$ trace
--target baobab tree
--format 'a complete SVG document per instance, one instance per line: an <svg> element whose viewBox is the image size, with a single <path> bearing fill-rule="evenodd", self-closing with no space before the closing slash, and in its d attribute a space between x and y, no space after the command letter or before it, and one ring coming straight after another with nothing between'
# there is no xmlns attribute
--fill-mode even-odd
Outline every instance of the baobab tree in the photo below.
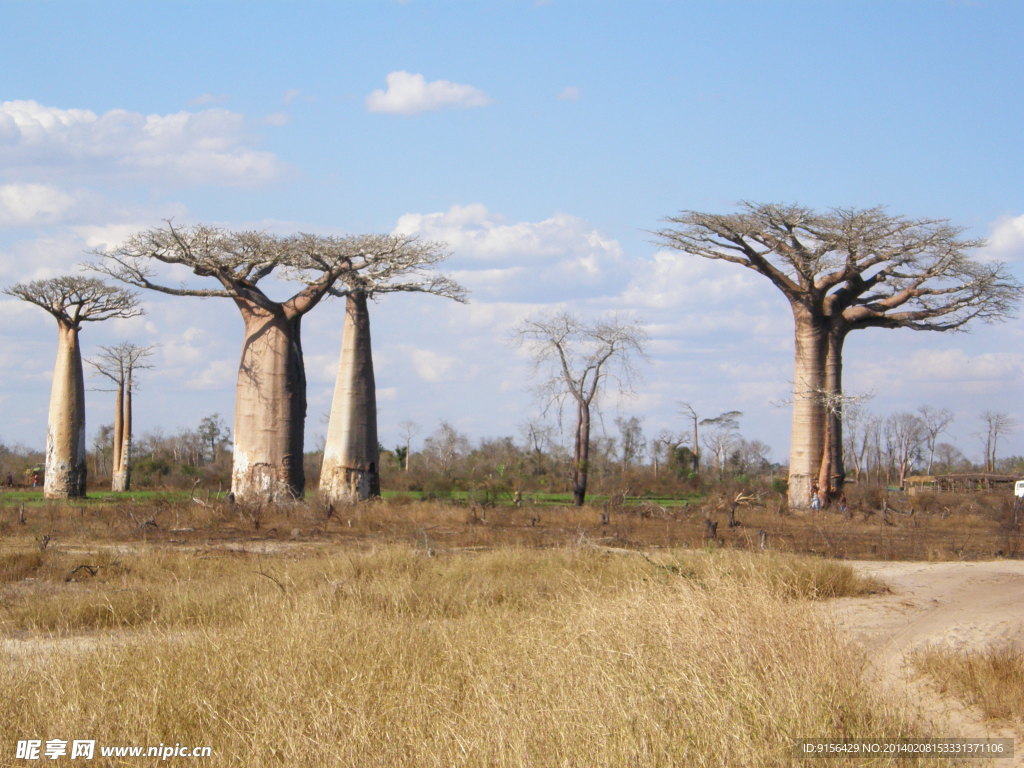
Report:
<svg viewBox="0 0 1024 768"><path fill-rule="evenodd" d="M518 343L529 345L536 371L546 374L539 389L549 402L561 405L567 397L576 405L576 422L573 445L572 480L574 504L581 507L585 499L589 469L591 410L606 381L612 379L618 383L620 392L630 392L635 374L635 358L646 358L644 347L647 337L639 323L613 320L588 323L568 313L561 313L549 318L526 319L516 330Z"/></svg>
<svg viewBox="0 0 1024 768"><path fill-rule="evenodd" d="M100 258L94 268L128 284L177 296L231 299L241 314L245 329L236 393L232 481L232 495L239 502L272 502L300 497L304 491L303 448L306 407L306 382L300 333L302 317L316 306L342 275L364 269L373 259L374 236L335 237L306 234L283 236L251 231L229 231L205 225L178 227L169 221L163 226L139 232L113 249L94 252ZM212 288L166 284L156 276L155 265L183 266L199 277L208 278L220 285ZM303 287L282 302L269 297L258 284L274 273Z"/></svg>
<svg viewBox="0 0 1024 768"><path fill-rule="evenodd" d="M972 320L996 320L1009 315L1021 287L1001 263L976 260L970 253L984 241L961 238L962 231L943 220L911 219L888 214L882 208L817 211L800 206L744 203L739 214L715 214L687 211L666 220L672 225L656 232L662 245L690 254L739 264L766 277L786 298L793 314L795 343L791 447L789 475L789 502L792 507L808 507L814 483L826 488L842 483L841 407L826 409L825 400L842 396L842 347L850 331L872 327L943 331L961 329Z"/></svg>
<svg viewBox="0 0 1024 768"><path fill-rule="evenodd" d="M320 478L320 498L326 503L359 501L380 495L376 400L368 301L386 293L407 292L429 293L462 302L466 300L466 291L447 276L431 272L428 268L447 258L448 252L443 244L400 235L378 235L363 242L367 264L362 270L348 272L330 293L346 297L341 353L330 415Z"/></svg>
<svg viewBox="0 0 1024 768"><path fill-rule="evenodd" d="M118 493L130 490L132 449L132 409L136 370L152 367L142 362L151 356L154 347L144 347L126 342L112 347L101 347L101 353L96 359L87 361L100 373L115 384L116 402L112 436L113 440L112 465L112 490Z"/></svg>
<svg viewBox="0 0 1024 768"><path fill-rule="evenodd" d="M47 431L44 494L47 498L63 498L82 497L86 492L85 388L79 334L83 323L140 316L142 312L134 292L108 285L95 278L65 276L14 285L5 289L4 293L34 304L49 312L58 322L58 346L51 389Z"/></svg>

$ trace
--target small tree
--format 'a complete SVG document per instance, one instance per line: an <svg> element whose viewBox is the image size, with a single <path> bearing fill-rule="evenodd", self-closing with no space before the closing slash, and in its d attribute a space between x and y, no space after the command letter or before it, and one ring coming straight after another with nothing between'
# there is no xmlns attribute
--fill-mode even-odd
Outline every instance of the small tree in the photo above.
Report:
<svg viewBox="0 0 1024 768"><path fill-rule="evenodd" d="M402 468L405 473L409 472L411 452L411 439L420 432L420 427L416 422L409 420L405 420L399 424L400 435L402 439L402 444L404 451L403 455Z"/></svg>
<svg viewBox="0 0 1024 768"><path fill-rule="evenodd" d="M641 422L637 417L626 418L619 416L614 420L620 434L619 442L623 469L627 469L631 467L642 458L645 450L645 444Z"/></svg>
<svg viewBox="0 0 1024 768"><path fill-rule="evenodd" d="M198 435L202 441L204 451L208 451L207 462L212 464L216 462L220 453L230 444L231 432L218 412L202 419L197 430Z"/></svg>
<svg viewBox="0 0 1024 768"><path fill-rule="evenodd" d="M1008 414L1001 412L984 411L980 416L985 426L985 451L984 464L986 472L994 472L996 467L998 441L1000 437L1012 431L1016 426L1016 420Z"/></svg>
<svg viewBox="0 0 1024 768"><path fill-rule="evenodd" d="M700 453L699 426L700 420L695 408L691 403L679 401L678 405L680 406L681 413L689 419L691 423L691 442L692 472L695 477L699 473Z"/></svg>
<svg viewBox="0 0 1024 768"><path fill-rule="evenodd" d="M379 462L376 401L368 300L387 293L406 292L428 293L464 302L466 294L463 288L446 276L429 272L427 268L445 259L449 253L442 244L404 236L383 235L365 239L364 246L368 264L363 270L346 274L343 279L344 286L332 289L333 294L346 297L341 354L329 421L320 480L320 497L326 502L353 502L380 495Z"/></svg>
<svg viewBox="0 0 1024 768"><path fill-rule="evenodd" d="M113 442L112 461L112 491L123 492L130 489L132 451L133 394L135 389L135 370L152 367L143 363L152 353L153 347L143 347L125 342L112 347L101 347L101 353L97 359L88 361L99 373L112 381L116 388L116 404L112 435Z"/></svg>
<svg viewBox="0 0 1024 768"><path fill-rule="evenodd" d="M700 425L707 428L704 432L703 441L713 457L714 465L718 470L720 479L724 474L727 454L733 447L739 438L738 429L741 411L727 411L715 417L705 418L700 421Z"/></svg>
<svg viewBox="0 0 1024 768"><path fill-rule="evenodd" d="M885 422L886 438L890 461L896 472L899 488L904 488L906 478L914 464L920 457L922 446L925 442L927 437L924 422L916 415L905 411L891 415Z"/></svg>
<svg viewBox="0 0 1024 768"><path fill-rule="evenodd" d="M44 492L47 498L67 498L84 496L86 492L85 388L79 334L83 323L138 316L143 313L133 292L107 285L94 278L66 276L15 285L5 289L4 293L37 305L48 312L56 319L58 328L58 347L52 384L47 432Z"/></svg>
<svg viewBox="0 0 1024 768"><path fill-rule="evenodd" d="M576 424L573 445L572 480L574 504L581 507L584 503L589 470L591 411L597 397L606 381L611 378L618 383L620 392L631 392L635 358L645 358L646 333L639 324L614 320L589 324L568 313L562 313L550 318L527 319L517 328L518 343L529 345L536 371L544 371L546 378L539 387L550 403L561 405L566 398L573 400L576 407Z"/></svg>
<svg viewBox="0 0 1024 768"><path fill-rule="evenodd" d="M938 409L925 405L917 410L924 429L926 446L928 451L928 456L926 474L931 475L938 437L945 431L953 420L953 413L948 409L944 408Z"/></svg>

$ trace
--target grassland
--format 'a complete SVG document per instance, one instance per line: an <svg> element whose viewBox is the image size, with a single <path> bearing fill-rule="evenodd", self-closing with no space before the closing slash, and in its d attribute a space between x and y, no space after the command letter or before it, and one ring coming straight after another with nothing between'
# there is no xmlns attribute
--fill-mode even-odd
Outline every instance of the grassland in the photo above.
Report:
<svg viewBox="0 0 1024 768"><path fill-rule="evenodd" d="M0 696L19 703L0 724L0 745L22 738L96 738L101 744L209 744L215 752L203 765L404 766L653 766L790 765L793 737L910 736L917 733L901 702L863 682L863 661L810 607L811 600L877 589L845 566L816 559L722 551L637 553L582 546L542 550L502 547L487 551L432 553L420 546L284 544L267 549L177 548L154 544L41 551L26 539L6 543L0 561L4 650Z"/></svg>
<svg viewBox="0 0 1024 768"><path fill-rule="evenodd" d="M313 503L245 508L192 494L29 504L8 496L0 510L0 632L5 663L0 672L0 698L17 704L0 724L0 751L24 738L94 738L101 744L187 744L215 749L202 765L403 766L791 766L793 738L925 737L905 700L866 681L864 657L837 634L815 602L885 589L820 553L897 555L910 550L938 558L984 556L1019 535L982 511L951 517L940 508L907 515L782 515L770 502L737 509L737 526L729 527L721 500L670 506L651 501L583 508L420 501L408 497L330 510ZM720 520L718 539L704 538L704 518ZM927 551L922 532L945 542Z"/></svg>

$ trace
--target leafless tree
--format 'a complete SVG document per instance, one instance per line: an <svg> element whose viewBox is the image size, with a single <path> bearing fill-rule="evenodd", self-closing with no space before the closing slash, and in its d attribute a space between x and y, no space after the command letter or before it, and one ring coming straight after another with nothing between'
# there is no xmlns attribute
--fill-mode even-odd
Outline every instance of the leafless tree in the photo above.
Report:
<svg viewBox="0 0 1024 768"><path fill-rule="evenodd" d="M639 323L614 320L588 323L569 313L561 313L554 316L526 320L517 327L517 337L520 344L528 345L537 371L545 375L539 389L549 402L561 405L567 397L575 402L576 410L572 479L574 504L580 506L584 504L589 470L591 416L596 398L607 380L615 380L621 392L632 392L636 358L645 358L644 346L647 336Z"/></svg>
<svg viewBox="0 0 1024 768"><path fill-rule="evenodd" d="M85 389L79 334L83 323L139 316L142 312L135 293L108 285L94 278L65 276L15 285L5 289L4 293L34 304L49 312L58 322L58 347L51 390L47 432L44 492L47 498L84 497L86 489Z"/></svg>
<svg viewBox="0 0 1024 768"><path fill-rule="evenodd" d="M614 419L620 434L620 449L623 468L628 468L638 461L642 459L645 449L645 444L641 422L636 416L627 418L619 416Z"/></svg>
<svg viewBox="0 0 1024 768"><path fill-rule="evenodd" d="M442 474L448 475L452 473L456 460L470 452L470 440L447 421L442 421L437 430L425 439L423 451L436 465Z"/></svg>
<svg viewBox="0 0 1024 768"><path fill-rule="evenodd" d="M399 433L405 449L404 464L403 468L405 472L409 472L411 451L411 439L420 432L420 427L416 422L409 420L405 420L399 424Z"/></svg>
<svg viewBox="0 0 1024 768"><path fill-rule="evenodd" d="M879 419L866 411L861 403L852 403L843 408L842 417L844 424L844 429L842 433L844 441L844 454L852 464L856 480L860 482L862 474L866 472L873 464L871 460L871 448L873 435L877 431Z"/></svg>
<svg viewBox="0 0 1024 768"><path fill-rule="evenodd" d="M943 220L913 219L890 215L882 208L817 211L800 206L744 203L740 213L718 215L687 210L666 220L671 225L656 233L662 245L693 255L740 264L764 276L787 298L794 316L795 360L789 489L791 507L809 506L812 483L839 487L845 474L842 468L841 412L828 415L819 393L842 393L842 346L849 331L870 327L944 331L961 329L972 320L993 321L1006 317L1017 303L1020 286L1001 263L975 260L970 253L984 242L961 238L962 231Z"/></svg>
<svg viewBox="0 0 1024 768"><path fill-rule="evenodd" d="M996 467L997 451L997 445L1000 437L1014 430L1016 426L1016 420L1007 413L1001 412L984 411L980 416L985 426L985 462L985 472L994 472Z"/></svg>
<svg viewBox="0 0 1024 768"><path fill-rule="evenodd" d="M890 460L896 472L900 488L904 487L906 478L915 462L920 458L922 449L927 437L924 423L917 415L907 412L892 414L885 422L886 440Z"/></svg>
<svg viewBox="0 0 1024 768"><path fill-rule="evenodd" d="M234 232L203 225L179 228L169 221L164 226L137 233L115 248L94 253L100 258L94 268L128 284L177 296L231 299L242 314L245 331L237 384L234 435L232 490L236 501L269 502L301 496L304 490L303 444L306 409L306 383L300 334L301 318L315 307L342 276L375 267L379 255L375 250L380 240L375 236L336 237L307 234L281 236L251 231ZM218 285L208 288L182 284L171 285L155 271L160 264L185 267L198 277L207 278ZM283 302L271 299L258 284L274 274L303 286Z"/></svg>
<svg viewBox="0 0 1024 768"><path fill-rule="evenodd" d="M320 499L329 502L353 502L380 495L376 400L368 300L388 293L405 292L429 293L462 302L466 300L466 291L452 279L428 269L449 256L446 247L440 243L419 240L411 236L381 235L365 239L363 247L369 259L365 269L348 272L330 292L346 298L342 345L320 479Z"/></svg>
<svg viewBox="0 0 1024 768"><path fill-rule="evenodd" d="M118 345L110 347L101 347L101 353L95 360L87 360L100 374L113 382L116 389L116 403L113 427L112 478L112 490L118 492L130 490L132 450L132 409L136 370L153 367L142 362L151 356L154 347L144 347L127 342Z"/></svg>
<svg viewBox="0 0 1024 768"><path fill-rule="evenodd" d="M943 408L938 409L925 405L917 410L924 429L926 446L928 453L926 474L931 475L938 437L945 431L953 420L953 414L949 409Z"/></svg>

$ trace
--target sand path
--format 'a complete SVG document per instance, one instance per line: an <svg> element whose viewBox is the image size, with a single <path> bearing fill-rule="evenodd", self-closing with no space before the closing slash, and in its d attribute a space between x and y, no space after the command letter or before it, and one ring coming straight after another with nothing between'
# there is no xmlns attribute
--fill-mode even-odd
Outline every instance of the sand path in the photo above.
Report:
<svg viewBox="0 0 1024 768"><path fill-rule="evenodd" d="M930 727L931 738L1016 738L1015 759L995 761L995 766L1024 766L1024 733L986 722L978 712L938 693L929 683L915 678L906 660L910 653L930 644L944 644L959 648L985 648L988 644L1010 642L1024 647L1024 561L995 561L987 562L852 562L860 573L877 577L891 587L891 594L835 600L829 604L839 627L864 646L881 683L907 690Z"/></svg>

